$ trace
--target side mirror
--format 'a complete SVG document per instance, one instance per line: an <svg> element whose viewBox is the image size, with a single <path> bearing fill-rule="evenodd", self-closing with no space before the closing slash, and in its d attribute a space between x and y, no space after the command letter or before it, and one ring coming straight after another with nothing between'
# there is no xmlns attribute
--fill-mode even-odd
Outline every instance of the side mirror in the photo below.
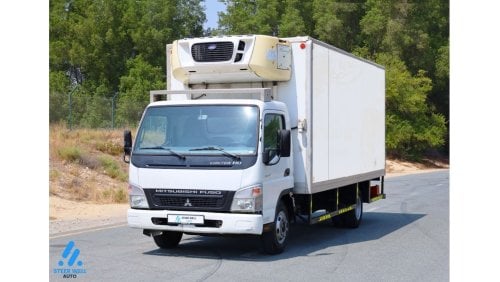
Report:
<svg viewBox="0 0 500 282"><path fill-rule="evenodd" d="M279 130L278 133L279 153L280 157L290 157L291 151L291 135L290 130Z"/></svg>
<svg viewBox="0 0 500 282"><path fill-rule="evenodd" d="M123 150L124 148L124 153L123 158L124 162L128 163L130 162L130 158L132 147L132 138L131 131L129 130L125 130L124 133L124 145Z"/></svg>
<svg viewBox="0 0 500 282"><path fill-rule="evenodd" d="M264 164L269 165L273 165L278 163L281 157L290 157L291 151L291 135L290 130L278 130L276 133L277 148L265 148L263 154L262 159Z"/></svg>
<svg viewBox="0 0 500 282"><path fill-rule="evenodd" d="M265 148L262 157L263 163L267 165L267 163L268 165L271 159L270 152L271 154L271 149Z"/></svg>

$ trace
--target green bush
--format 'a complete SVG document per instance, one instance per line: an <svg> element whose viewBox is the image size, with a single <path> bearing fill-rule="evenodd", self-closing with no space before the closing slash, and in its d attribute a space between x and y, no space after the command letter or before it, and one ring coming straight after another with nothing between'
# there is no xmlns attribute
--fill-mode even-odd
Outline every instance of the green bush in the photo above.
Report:
<svg viewBox="0 0 500 282"><path fill-rule="evenodd" d="M125 181L127 180L127 176L122 170L115 160L110 157L106 156L102 156L98 158L101 164L104 169L105 174L115 179L122 180L120 181Z"/></svg>
<svg viewBox="0 0 500 282"><path fill-rule="evenodd" d="M82 157L82 153L80 149L78 147L70 146L68 147L63 147L58 150L58 155L64 160L72 162L80 161Z"/></svg>

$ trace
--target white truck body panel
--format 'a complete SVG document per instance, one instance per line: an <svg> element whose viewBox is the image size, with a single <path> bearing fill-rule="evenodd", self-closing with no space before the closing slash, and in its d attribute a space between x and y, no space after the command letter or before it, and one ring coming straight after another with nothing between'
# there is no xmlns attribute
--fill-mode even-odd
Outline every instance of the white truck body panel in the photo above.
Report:
<svg viewBox="0 0 500 282"><path fill-rule="evenodd" d="M311 109L310 91L312 83L310 73L312 62L310 61L312 48L312 41L300 40L295 42L291 41L292 53L292 73L290 81L277 83L277 95L276 99L285 103L288 107L292 128L297 127L297 130L292 130L292 147L294 158L294 192L307 194L309 191L311 176L311 152L310 148L311 140L311 134L309 134ZM306 47L302 50L299 43L304 43ZM301 129L305 126L305 130Z"/></svg>
<svg viewBox="0 0 500 282"><path fill-rule="evenodd" d="M295 180L294 193L311 194L363 180L384 175L385 171L385 73L384 68L308 37L284 38L290 42L292 49L293 69L290 81L278 83L277 100L282 101L288 106L292 127L299 125L299 130L292 132L294 156ZM300 130L302 121L305 121L306 130ZM305 48L301 48L300 44L305 44Z"/></svg>
<svg viewBox="0 0 500 282"><path fill-rule="evenodd" d="M311 185L309 192L314 193L330 188L344 185L345 181L380 176L385 174L385 70L379 66L364 61L338 50L313 42L312 52L312 91L309 96L312 101L311 131L312 171Z"/></svg>

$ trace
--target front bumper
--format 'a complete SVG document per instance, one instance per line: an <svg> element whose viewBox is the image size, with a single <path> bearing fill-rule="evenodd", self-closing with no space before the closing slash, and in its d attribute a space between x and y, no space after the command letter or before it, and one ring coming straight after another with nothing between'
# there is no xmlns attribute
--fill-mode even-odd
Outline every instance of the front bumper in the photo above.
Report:
<svg viewBox="0 0 500 282"><path fill-rule="evenodd" d="M198 234L262 234L263 224L262 215L256 214L217 213L209 212L178 211L166 210L148 210L128 209L127 214L128 225L133 228L156 230L175 231ZM204 216L205 221L220 221L221 223L219 227L212 227L189 225L173 225L157 224L153 223L153 218L155 218L156 222L160 219L166 222L168 214L183 215L200 215Z"/></svg>

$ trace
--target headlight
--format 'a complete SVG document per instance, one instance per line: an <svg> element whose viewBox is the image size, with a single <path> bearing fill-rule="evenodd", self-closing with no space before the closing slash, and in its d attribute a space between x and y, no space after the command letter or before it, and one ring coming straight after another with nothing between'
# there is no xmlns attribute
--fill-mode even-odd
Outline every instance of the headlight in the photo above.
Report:
<svg viewBox="0 0 500 282"><path fill-rule="evenodd" d="M257 212L262 211L262 204L263 200L262 186L260 185L244 188L237 191L234 196L231 207L231 211L236 212L253 212L253 213Z"/></svg>
<svg viewBox="0 0 500 282"><path fill-rule="evenodd" d="M130 207L133 208L149 208L148 202L144 192L142 188L130 184L129 187L129 199Z"/></svg>

